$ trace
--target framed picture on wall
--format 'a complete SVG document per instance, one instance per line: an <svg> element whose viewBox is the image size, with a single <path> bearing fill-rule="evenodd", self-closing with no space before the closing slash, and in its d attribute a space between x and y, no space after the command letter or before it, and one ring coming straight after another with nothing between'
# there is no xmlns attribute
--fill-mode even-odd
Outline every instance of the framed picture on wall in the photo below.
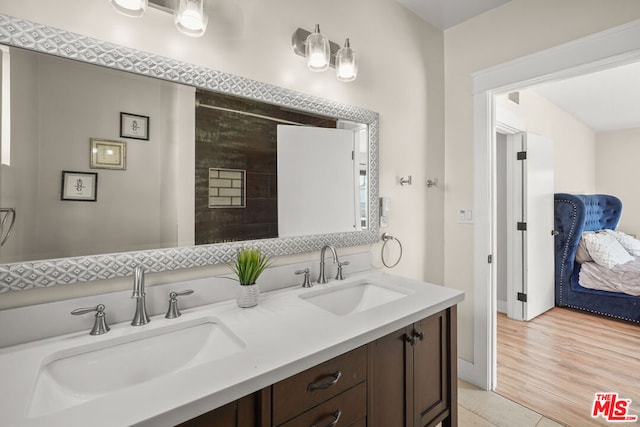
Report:
<svg viewBox="0 0 640 427"><path fill-rule="evenodd" d="M126 142L122 141L114 141L96 138L90 138L90 168L95 169L101 169L126 170Z"/></svg>
<svg viewBox="0 0 640 427"><path fill-rule="evenodd" d="M98 173L88 172L62 171L61 196L61 200L66 201L97 201L97 193Z"/></svg>
<svg viewBox="0 0 640 427"><path fill-rule="evenodd" d="M122 112L120 114L120 137L144 140L149 140L149 117L145 116Z"/></svg>

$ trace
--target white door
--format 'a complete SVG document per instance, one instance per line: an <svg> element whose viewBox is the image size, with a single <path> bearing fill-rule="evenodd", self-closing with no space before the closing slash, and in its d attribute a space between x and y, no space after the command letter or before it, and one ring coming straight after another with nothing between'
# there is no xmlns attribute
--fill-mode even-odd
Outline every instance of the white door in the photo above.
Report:
<svg viewBox="0 0 640 427"><path fill-rule="evenodd" d="M354 201L356 194L356 184L359 171L354 164L354 132L350 130L277 125L277 148L278 233L279 237L288 237L302 235L354 231L360 219Z"/></svg>
<svg viewBox="0 0 640 427"><path fill-rule="evenodd" d="M508 265L509 271L508 294L508 316L515 319L530 320L554 306L554 240L553 231L554 223L553 140L530 133L520 133L507 136L508 161L506 174L509 178L507 203L508 231Z"/></svg>

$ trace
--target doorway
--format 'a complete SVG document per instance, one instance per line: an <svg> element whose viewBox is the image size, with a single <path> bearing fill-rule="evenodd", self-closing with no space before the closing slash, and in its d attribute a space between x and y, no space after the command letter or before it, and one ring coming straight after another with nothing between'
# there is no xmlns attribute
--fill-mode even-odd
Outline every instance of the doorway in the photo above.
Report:
<svg viewBox="0 0 640 427"><path fill-rule="evenodd" d="M476 224L474 231L475 250L474 257L474 363L460 361L461 373L475 384L488 390L496 388L496 276L496 263L487 262L488 256L494 254L496 238L496 207L495 130L495 95L548 81L575 76L640 61L640 38L636 37L640 30L640 21L626 25L608 30L591 37L587 37L504 64L473 75L474 93L473 97L474 111L474 200ZM562 56L562 63L556 60Z"/></svg>

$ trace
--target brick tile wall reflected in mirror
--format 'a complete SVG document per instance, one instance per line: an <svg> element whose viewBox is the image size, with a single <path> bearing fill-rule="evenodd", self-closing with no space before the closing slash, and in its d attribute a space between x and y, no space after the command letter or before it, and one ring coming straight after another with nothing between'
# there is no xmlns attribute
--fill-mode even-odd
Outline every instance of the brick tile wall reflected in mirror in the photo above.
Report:
<svg viewBox="0 0 640 427"><path fill-rule="evenodd" d="M289 124L294 123L319 127L336 128L336 119L317 116L279 106L204 90L197 90L195 168L195 241L196 245L278 237L277 190L277 124L282 123ZM211 168L245 170L245 209L218 206L214 209L210 208L210 172Z"/></svg>
<svg viewBox="0 0 640 427"><path fill-rule="evenodd" d="M245 181L246 171L242 170L211 168L209 170L209 208L246 208L245 197Z"/></svg>

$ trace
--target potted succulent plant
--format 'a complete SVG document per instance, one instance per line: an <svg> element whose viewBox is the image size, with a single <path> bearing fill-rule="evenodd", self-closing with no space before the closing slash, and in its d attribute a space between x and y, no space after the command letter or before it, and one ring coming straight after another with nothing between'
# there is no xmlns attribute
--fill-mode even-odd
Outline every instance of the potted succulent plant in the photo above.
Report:
<svg viewBox="0 0 640 427"><path fill-rule="evenodd" d="M230 266L236 275L240 286L236 300L239 306L243 308L253 307L257 305L260 292L258 287L257 280L262 272L271 265L271 261L269 257L260 253L259 249L249 248L243 248L238 253L234 261Z"/></svg>

